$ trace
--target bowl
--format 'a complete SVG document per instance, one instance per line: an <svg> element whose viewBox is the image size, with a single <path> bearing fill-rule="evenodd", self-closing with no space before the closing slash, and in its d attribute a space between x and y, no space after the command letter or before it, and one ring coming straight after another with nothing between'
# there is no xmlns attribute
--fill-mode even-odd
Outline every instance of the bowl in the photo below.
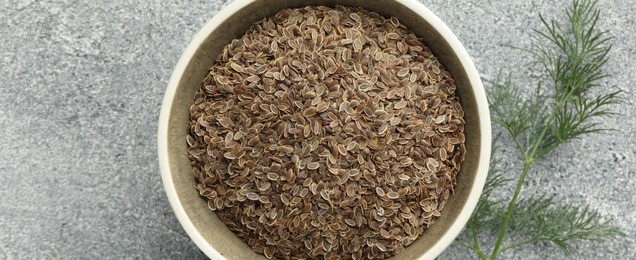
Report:
<svg viewBox="0 0 636 260"><path fill-rule="evenodd" d="M194 100L194 96L222 48L236 38L240 37L252 24L285 8L297 8L310 5L340 5L361 7L378 13L386 17L395 16L427 44L438 59L452 75L456 82L456 91L465 113L466 156L457 178L455 192L447 202L441 217L412 244L393 258L398 259L433 259L449 246L460 232L473 212L483 188L487 175L491 144L491 130L489 114L485 93L476 69L465 49L448 27L431 11L415 0L396 0L378 1L356 0L237 0L222 10L199 31L182 55L171 77L163 100L158 127L158 154L162 179L168 199L181 225L194 242L208 257L215 259L263 259L262 255L257 254L222 223L208 207L206 202L194 187L195 181L186 151L186 137L189 127L189 108Z"/></svg>

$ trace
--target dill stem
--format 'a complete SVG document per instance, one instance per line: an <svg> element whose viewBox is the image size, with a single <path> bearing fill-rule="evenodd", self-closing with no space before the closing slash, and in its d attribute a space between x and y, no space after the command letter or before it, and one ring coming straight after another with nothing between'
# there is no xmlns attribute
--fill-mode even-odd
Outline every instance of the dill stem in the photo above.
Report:
<svg viewBox="0 0 636 260"><path fill-rule="evenodd" d="M474 251L479 255L480 259L485 260L487 260L488 259L481 250L479 246L479 243L477 238L477 234L474 228L474 226L470 225L474 246Z"/></svg>
<svg viewBox="0 0 636 260"><path fill-rule="evenodd" d="M536 242L538 240L534 238L532 239L530 239L516 243L512 244L501 249L500 252L503 252L509 249L523 245L530 243Z"/></svg>
<svg viewBox="0 0 636 260"><path fill-rule="evenodd" d="M511 218L519 195L526 176L532 163L532 160L526 160L523 171L517 184L513 197L508 205L508 207L505 219L498 236L497 242L491 256L491 259L496 259L496 257L499 252L501 246Z"/></svg>
<svg viewBox="0 0 636 260"><path fill-rule="evenodd" d="M555 119L557 111L565 104L565 100L559 99L557 96L557 101L554 109L548 120L546 125L543 129L537 140L534 142L530 153L528 154L524 151L522 151L525 161L523 170L516 187L513 197L510 202L509 202L505 219L499 233L498 238L492 253L491 259L494 260L499 252L511 218L514 211L515 206L526 176L532 163L540 157L536 157L537 152L547 132L549 127Z"/></svg>

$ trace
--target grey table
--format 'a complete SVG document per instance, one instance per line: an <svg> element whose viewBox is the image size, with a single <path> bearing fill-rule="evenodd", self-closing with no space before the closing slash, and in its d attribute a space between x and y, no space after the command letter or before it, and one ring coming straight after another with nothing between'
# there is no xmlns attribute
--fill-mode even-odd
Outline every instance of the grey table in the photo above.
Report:
<svg viewBox="0 0 636 260"><path fill-rule="evenodd" d="M193 259L205 257L190 240L174 217L162 188L157 161L155 134L160 105L167 81L181 53L198 29L230 1L72 1L0 0L0 259L99 259L104 258ZM534 168L524 189L526 195L544 193L555 194L561 203L588 204L614 219L628 237L611 242L579 244L581 255L572 258L595 259L633 259L636 233L635 160L636 125L633 80L636 76L635 23L636 3L629 1L601 1L603 13L600 28L610 30L615 39L608 70L612 75L605 84L625 90L626 103L616 107L622 114L601 123L621 129L613 133L579 140L563 146ZM536 72L519 69L529 60L522 53L504 46L510 44L525 46L529 43L528 30L538 25L538 12L554 18L570 1L537 0L533 1L423 0L425 4L444 20L464 44L484 79L492 79L500 68L513 73L515 79L525 83L537 78ZM506 252L503 259L551 259L563 257L561 252L545 243ZM511 174L519 171L519 156L514 154L511 146L504 143L501 154L505 167ZM475 256L456 246L451 246L439 259L469 259Z"/></svg>

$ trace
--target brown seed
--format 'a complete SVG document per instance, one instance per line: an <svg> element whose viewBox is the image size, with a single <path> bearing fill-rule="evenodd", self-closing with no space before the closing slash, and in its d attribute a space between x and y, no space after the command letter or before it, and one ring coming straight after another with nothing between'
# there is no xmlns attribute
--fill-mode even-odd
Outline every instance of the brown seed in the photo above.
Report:
<svg viewBox="0 0 636 260"><path fill-rule="evenodd" d="M196 143L196 142L192 136L188 135L186 137L187 142L190 147L194 146Z"/></svg>
<svg viewBox="0 0 636 260"><path fill-rule="evenodd" d="M256 193L252 192L251 192L247 194L247 198L251 200L258 200L259 198L259 197Z"/></svg>
<svg viewBox="0 0 636 260"><path fill-rule="evenodd" d="M229 152L226 152L222 155L226 158L231 160L236 159L236 157L233 153Z"/></svg>
<svg viewBox="0 0 636 260"><path fill-rule="evenodd" d="M345 146L343 145L338 145L338 152L343 155L346 155L347 154L347 150Z"/></svg>
<svg viewBox="0 0 636 260"><path fill-rule="evenodd" d="M396 103L395 102L394 108L397 109L401 109L405 107L406 107L406 106L408 103L406 101L402 100L400 101Z"/></svg>
<svg viewBox="0 0 636 260"><path fill-rule="evenodd" d="M388 126L387 124L383 124L378 130L378 134L383 135L388 130Z"/></svg>
<svg viewBox="0 0 636 260"><path fill-rule="evenodd" d="M358 164L362 165L366 163L366 162L362 156L363 155L358 154L357 156L357 160Z"/></svg>
<svg viewBox="0 0 636 260"><path fill-rule="evenodd" d="M387 249L384 244L380 243L377 243L376 245L379 250L383 252L387 251Z"/></svg>
<svg viewBox="0 0 636 260"><path fill-rule="evenodd" d="M259 202L263 203L266 204L264 203L269 203L269 198L265 196L260 196L259 198Z"/></svg>
<svg viewBox="0 0 636 260"><path fill-rule="evenodd" d="M399 194L397 192L391 191L387 193L386 192L386 196L390 199L395 199L399 198Z"/></svg>
<svg viewBox="0 0 636 260"><path fill-rule="evenodd" d="M269 259L272 259L274 255L275 251L276 250L272 247L269 246L265 247L263 251L265 256Z"/></svg>
<svg viewBox="0 0 636 260"><path fill-rule="evenodd" d="M391 125L396 126L394 125L398 125L401 121L401 118L397 117L392 118L390 121L389 121Z"/></svg>
<svg viewBox="0 0 636 260"><path fill-rule="evenodd" d="M405 174L402 174L398 175L398 178L401 180L407 181L410 180L411 177Z"/></svg>
<svg viewBox="0 0 636 260"><path fill-rule="evenodd" d="M325 200L329 201L330 199L329 193L325 190L322 190L320 193L321 197Z"/></svg>
<svg viewBox="0 0 636 260"><path fill-rule="evenodd" d="M429 170L434 171L438 168L439 164L439 162L434 158L429 157L428 159L427 157L426 165Z"/></svg>
<svg viewBox="0 0 636 260"><path fill-rule="evenodd" d="M409 68L404 68L400 69L397 73L397 76L400 77L406 77L404 76L408 75L409 71Z"/></svg>
<svg viewBox="0 0 636 260"><path fill-rule="evenodd" d="M279 176L277 173L271 172L269 173L267 173L267 178L270 180L274 181L278 180Z"/></svg>
<svg viewBox="0 0 636 260"><path fill-rule="evenodd" d="M412 82L416 82L417 78L417 74L413 73L412 73L409 78L409 81Z"/></svg>
<svg viewBox="0 0 636 260"><path fill-rule="evenodd" d="M412 158L406 157L400 160L400 164L402 167L406 167L411 165L413 162Z"/></svg>
<svg viewBox="0 0 636 260"><path fill-rule="evenodd" d="M248 140L248 141L247 145L251 147L255 146L260 143L260 139L258 135L255 136Z"/></svg>
<svg viewBox="0 0 636 260"><path fill-rule="evenodd" d="M386 37L389 39L396 40L400 38L400 36L396 33L388 33Z"/></svg>
<svg viewBox="0 0 636 260"><path fill-rule="evenodd" d="M312 162L307 164L306 168L310 170L315 170L319 168L320 164L317 162Z"/></svg>
<svg viewBox="0 0 636 260"><path fill-rule="evenodd" d="M346 148L348 150L346 151L350 151L352 150L357 146L357 142L355 141L353 141L349 143Z"/></svg>
<svg viewBox="0 0 636 260"><path fill-rule="evenodd" d="M383 189L379 187L376 187L375 189L377 194L381 197L384 197L386 195Z"/></svg>
<svg viewBox="0 0 636 260"><path fill-rule="evenodd" d="M243 68L239 65L235 63L230 63L230 65L232 68L233 69L238 72L243 72Z"/></svg>
<svg viewBox="0 0 636 260"><path fill-rule="evenodd" d="M306 109L303 112L303 116L307 117L311 117L315 115L316 115L317 111L318 110L314 107L310 107Z"/></svg>
<svg viewBox="0 0 636 260"><path fill-rule="evenodd" d="M310 250L314 247L313 246L310 240L304 240L304 244L306 249L309 250Z"/></svg>

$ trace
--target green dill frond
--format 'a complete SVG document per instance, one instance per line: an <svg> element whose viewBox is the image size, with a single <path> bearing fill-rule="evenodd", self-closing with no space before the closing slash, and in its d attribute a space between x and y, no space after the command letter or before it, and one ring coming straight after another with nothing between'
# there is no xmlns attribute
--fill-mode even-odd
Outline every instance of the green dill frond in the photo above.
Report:
<svg viewBox="0 0 636 260"><path fill-rule="evenodd" d="M543 156L560 144L579 137L586 134L596 133L612 129L602 127L599 122L594 122L590 119L597 117L604 117L615 113L606 109L608 105L620 103L620 90L606 94L602 94L592 99L588 99L581 97L574 97L575 101L568 106L565 106L555 112L554 124L550 125L550 131L547 135L541 147L541 152L537 157Z"/></svg>
<svg viewBox="0 0 636 260"><path fill-rule="evenodd" d="M564 25L556 21L548 21L541 15L544 30L534 30L533 45L523 50L534 58L532 64L540 66L545 72L548 84L538 83L536 89L530 93L525 93L511 81L510 75L504 78L499 74L490 84L487 94L493 122L508 132L524 159L524 168L519 176L512 198L507 203L492 197L493 190L502 186L511 180L499 168L499 161L492 153L490 169L483 193L467 226L467 240L456 240L458 244L474 252L482 259L495 259L499 253L521 245L538 242L550 242L569 254L574 252L573 242L583 240L594 241L614 238L625 235L612 225L611 220L604 220L598 212L587 207L579 207L568 205L555 205L552 197L542 197L522 199L520 195L524 181L533 163L542 158L561 144L588 134L602 132L608 129L599 123L599 118L615 114L609 107L621 102L621 91L608 91L601 81L608 76L604 68L607 63L611 37L604 31L599 32L596 28L600 13L596 6L596 0L573 0L572 9L566 11L567 21ZM481 231L499 229L497 241L489 257L480 246L478 238Z"/></svg>
<svg viewBox="0 0 636 260"><path fill-rule="evenodd" d="M532 145L536 143L541 131L546 128L546 123L549 115L548 98L540 93L541 85L534 90L529 97L526 97L520 92L518 87L512 83L509 75L504 81L500 73L495 80L491 82L491 87L487 93L489 104L492 114L492 122L502 127L510 134L518 148L526 159L529 155Z"/></svg>
<svg viewBox="0 0 636 260"><path fill-rule="evenodd" d="M541 65L550 79L552 89L543 89L548 86L539 83L534 91L527 96L511 81L510 76L503 79L500 73L492 83L488 93L489 104L493 115L493 122L503 127L511 136L526 160L534 160L544 156L561 144L580 137L585 134L601 132L609 129L598 124L594 119L614 114L608 107L621 102L621 91L613 91L607 94L593 95L591 89L603 87L601 80L608 76L604 68L608 60L608 54L611 49L610 38L605 31L599 31L595 28L601 12L595 7L596 1L590 0L574 0L572 9L566 12L568 25L564 26L555 21L548 21L541 15L541 20L545 28L541 30L534 30L534 44L529 48L521 49L535 57L533 64ZM552 93L551 98L541 93Z"/></svg>
<svg viewBox="0 0 636 260"><path fill-rule="evenodd" d="M509 228L510 233L515 234L523 238L520 242L513 243L503 248L502 251L525 244L540 242L549 242L560 248L566 254L570 254L574 252L574 248L573 243L577 241L597 241L625 236L625 234L620 231L611 224L611 220L604 220L598 212L587 207L579 207L568 205L555 205L552 197L541 196L543 197L533 198L521 200L517 203Z"/></svg>
<svg viewBox="0 0 636 260"><path fill-rule="evenodd" d="M570 96L579 95L598 85L597 82L601 79L608 76L602 69L608 59L607 55L611 48L608 42L612 38L607 36L605 31L597 32L595 29L601 11L595 8L596 0L574 0L572 9L566 11L568 23L565 27L554 21L547 22L544 17L539 16L546 30L536 30L534 39L535 45L531 52L535 54L538 62L543 65L553 81L556 88L556 100L566 99Z"/></svg>
<svg viewBox="0 0 636 260"><path fill-rule="evenodd" d="M495 156L498 149L497 142L499 137L498 136L493 139L493 143L491 153L491 158L489 166L489 170L485 185L480 198L471 218L469 220L468 226L478 232L487 229L492 229L503 215L503 211L501 209L502 201L494 199L491 196L494 190L503 186L511 180L502 173L500 169L500 159Z"/></svg>
<svg viewBox="0 0 636 260"><path fill-rule="evenodd" d="M493 139L491 147L492 147L491 152L488 175L486 181L483 192L482 193L482 197L486 198L490 198L491 195L495 188L504 186L508 182L512 180L504 176L500 168L501 159L496 156L496 154L499 150L498 141L500 137L498 135Z"/></svg>
<svg viewBox="0 0 636 260"><path fill-rule="evenodd" d="M502 201L493 199L491 197L493 191L497 188L504 186L508 182L512 180L505 177L501 171L499 166L501 161L495 155L498 149L497 142L499 140L499 136L497 136L493 139L488 174L485 185L477 205L472 215L467 224L467 228L470 242L456 238L455 243L463 247L473 251L483 259L485 258L485 254L481 251L477 237L477 234L482 231L492 229L496 224L500 222L503 216Z"/></svg>
<svg viewBox="0 0 636 260"><path fill-rule="evenodd" d="M590 93L593 88L604 87L600 81L609 76L604 69L608 59L608 54L612 47L609 42L612 38L604 31L599 31L595 29L601 12L595 7L596 0L574 0L572 9L567 11L567 26L563 26L554 21L547 22L542 16L541 20L545 28L544 30L535 30L535 45L529 50L534 56L537 63L542 65L552 81L554 88L552 114L545 136L535 143L536 151L533 157L540 158L561 144L586 134L608 130L597 123L590 122L594 119L612 114L608 109L608 105L620 103L620 90L595 96Z"/></svg>

